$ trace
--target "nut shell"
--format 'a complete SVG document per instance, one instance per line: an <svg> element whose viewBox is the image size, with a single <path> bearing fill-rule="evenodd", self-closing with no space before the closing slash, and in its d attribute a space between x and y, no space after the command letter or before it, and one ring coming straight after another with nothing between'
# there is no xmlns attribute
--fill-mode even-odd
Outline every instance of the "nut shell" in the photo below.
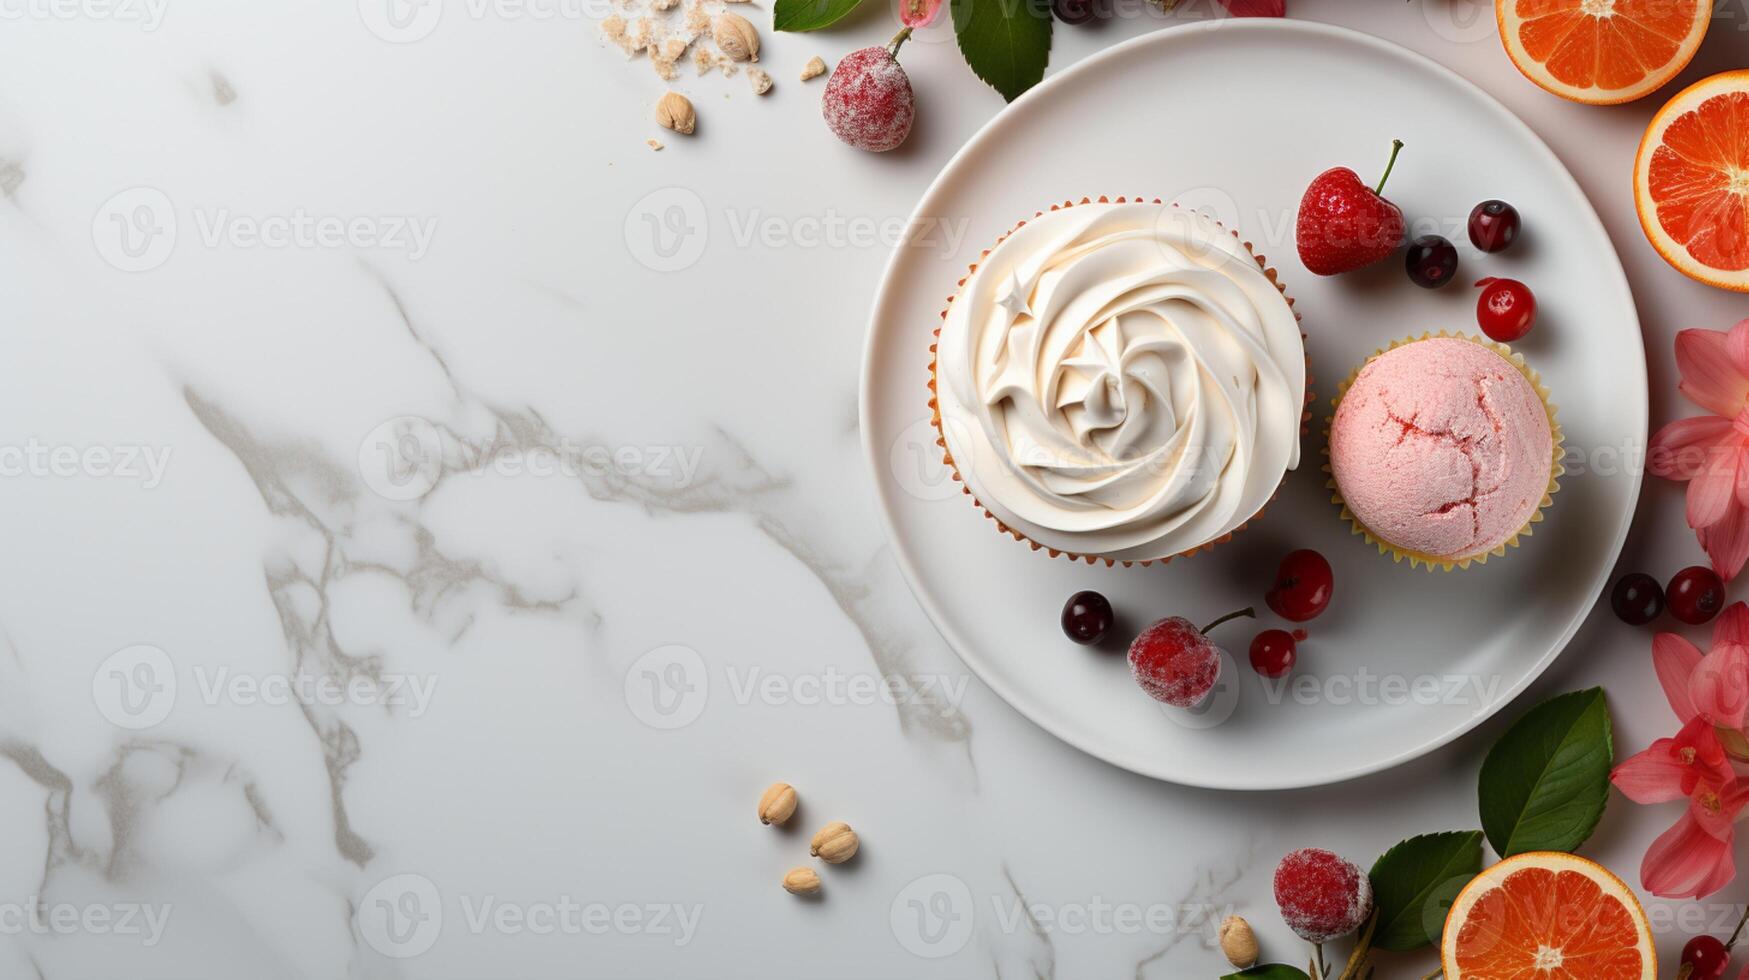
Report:
<svg viewBox="0 0 1749 980"><path fill-rule="evenodd" d="M798 793L789 783L777 782L767 788L759 801L758 816L761 823L766 825L783 824L788 821L797 809L798 801Z"/></svg>
<svg viewBox="0 0 1749 980"><path fill-rule="evenodd" d="M849 860L857 854L859 847L859 838L847 823L835 821L828 824L816 833L811 842L810 853L831 864L840 864Z"/></svg>
<svg viewBox="0 0 1749 980"><path fill-rule="evenodd" d="M812 895L820 892L822 885L819 876L813 869L803 866L799 866L788 871L782 881L783 888L790 893L796 895Z"/></svg>
<svg viewBox="0 0 1749 980"><path fill-rule="evenodd" d="M1221 922L1218 934L1220 947L1231 965L1241 970L1251 968L1259 958L1259 945L1253 930L1246 920L1236 915L1230 915Z"/></svg>
<svg viewBox="0 0 1749 980"><path fill-rule="evenodd" d="M684 96L676 92L670 91L664 94L658 102L656 108L656 121L663 127L684 135L691 135L696 129L696 114L692 103Z"/></svg>
<svg viewBox="0 0 1749 980"><path fill-rule="evenodd" d="M741 15L726 11L717 15L712 24L712 33L718 47L724 55L735 61L757 61L760 45L759 35L753 25Z"/></svg>

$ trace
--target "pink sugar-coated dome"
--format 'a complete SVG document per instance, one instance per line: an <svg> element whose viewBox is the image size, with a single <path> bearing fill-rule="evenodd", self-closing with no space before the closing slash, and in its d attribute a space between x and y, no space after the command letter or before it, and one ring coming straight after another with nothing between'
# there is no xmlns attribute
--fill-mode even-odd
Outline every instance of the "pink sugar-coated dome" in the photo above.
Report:
<svg viewBox="0 0 1749 980"><path fill-rule="evenodd" d="M1506 358L1480 344L1457 338L1426 338L1390 350L1368 361L1341 399L1332 424L1330 450L1334 478L1345 506L1373 535L1401 551L1447 561L1478 557L1499 547L1524 528L1539 508L1551 480L1553 437L1546 407L1527 377Z"/></svg>

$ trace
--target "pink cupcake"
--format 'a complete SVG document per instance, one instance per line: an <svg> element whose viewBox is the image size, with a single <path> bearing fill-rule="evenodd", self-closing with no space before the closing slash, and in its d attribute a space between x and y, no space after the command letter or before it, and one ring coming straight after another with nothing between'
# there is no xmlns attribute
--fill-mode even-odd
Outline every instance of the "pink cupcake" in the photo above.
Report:
<svg viewBox="0 0 1749 980"><path fill-rule="evenodd" d="M1398 342L1371 357L1339 390L1328 434L1332 497L1356 531L1395 559L1447 570L1502 555L1532 528L1558 488L1562 452L1560 427L1538 375L1506 347L1478 337L1440 335Z"/></svg>

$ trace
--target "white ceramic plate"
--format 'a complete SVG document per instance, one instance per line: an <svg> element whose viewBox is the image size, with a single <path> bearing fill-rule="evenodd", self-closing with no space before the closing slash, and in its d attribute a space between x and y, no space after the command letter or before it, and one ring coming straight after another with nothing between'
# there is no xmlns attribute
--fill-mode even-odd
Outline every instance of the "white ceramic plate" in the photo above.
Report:
<svg viewBox="0 0 1749 980"><path fill-rule="evenodd" d="M891 259L873 309L862 380L862 434L900 566L944 637L985 682L1034 722L1091 754L1137 772L1190 785L1261 790L1333 783L1402 763L1449 741L1500 709L1545 669L1576 631L1602 590L1628 529L1641 481L1631 458L1645 444L1647 400L1644 354L1631 295L1616 253L1586 197L1550 150L1508 110L1468 82L1425 58L1361 33L1293 20L1219 21L1164 30L1115 47L1045 82L994 118L947 166L917 206L917 241ZM1099 568L1048 557L997 533L940 466L925 390L931 334L966 265L1015 222L1054 201L1098 194L1158 197L1206 209L1248 238L1277 267L1304 317L1317 401L1302 464L1260 521L1214 552L1152 568ZM1517 346L1553 390L1570 448L1583 453L1536 532L1503 559L1444 574L1392 563L1349 532L1324 488L1322 429L1336 383L1386 341L1439 328L1475 332L1473 280L1487 274L1523 279L1537 292L1539 326ZM1395 137L1408 143L1386 192L1409 216L1411 235L1436 229L1461 247L1460 283L1434 293L1409 284L1399 256L1359 274L1320 280L1300 266L1291 233L1299 196L1315 173L1342 164L1375 178ZM1252 603L1264 618L1223 627L1215 636L1236 660L1202 712L1158 707L1131 683L1122 649L1142 625L1171 614L1201 622ZM1310 629L1293 682L1267 686L1245 661L1251 636L1273 622L1261 600L1281 556L1298 546L1320 549L1336 567L1335 603ZM1101 651L1073 646L1058 630L1059 607L1078 589L1103 591L1118 609L1121 635ZM1525 218L1525 236L1507 253L1485 257L1470 247L1463 226L1473 204L1495 196L1515 203ZM943 229L966 233L954 249Z"/></svg>

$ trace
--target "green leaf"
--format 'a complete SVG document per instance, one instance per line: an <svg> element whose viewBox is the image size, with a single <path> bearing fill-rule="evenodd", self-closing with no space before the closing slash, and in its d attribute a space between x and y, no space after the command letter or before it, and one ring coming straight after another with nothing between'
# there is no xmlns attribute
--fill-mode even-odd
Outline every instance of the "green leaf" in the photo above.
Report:
<svg viewBox="0 0 1749 980"><path fill-rule="evenodd" d="M773 12L773 26L776 31L793 32L812 31L829 26L850 13L860 4L861 0L776 0Z"/></svg>
<svg viewBox="0 0 1749 980"><path fill-rule="evenodd" d="M1463 886L1482 870L1482 834L1479 830L1421 835L1402 841L1379 858L1369 873L1374 892L1378 921L1373 946L1394 952L1408 952L1439 941L1446 911Z"/></svg>
<svg viewBox="0 0 1749 980"><path fill-rule="evenodd" d="M1489 751L1480 773L1480 821L1490 844L1502 858L1535 850L1573 851L1593 833L1608 799L1609 774L1613 759L1612 728L1605 697L1601 687L1555 697L1533 708L1518 720Z"/></svg>
<svg viewBox="0 0 1749 980"><path fill-rule="evenodd" d="M1052 21L1048 0L951 0L951 13L960 50L973 72L1011 102L1043 77L1050 50Z"/></svg>
<svg viewBox="0 0 1749 980"><path fill-rule="evenodd" d="M1223 976L1220 980L1310 980L1306 972L1295 967L1281 964L1267 964L1255 966L1245 970Z"/></svg>

